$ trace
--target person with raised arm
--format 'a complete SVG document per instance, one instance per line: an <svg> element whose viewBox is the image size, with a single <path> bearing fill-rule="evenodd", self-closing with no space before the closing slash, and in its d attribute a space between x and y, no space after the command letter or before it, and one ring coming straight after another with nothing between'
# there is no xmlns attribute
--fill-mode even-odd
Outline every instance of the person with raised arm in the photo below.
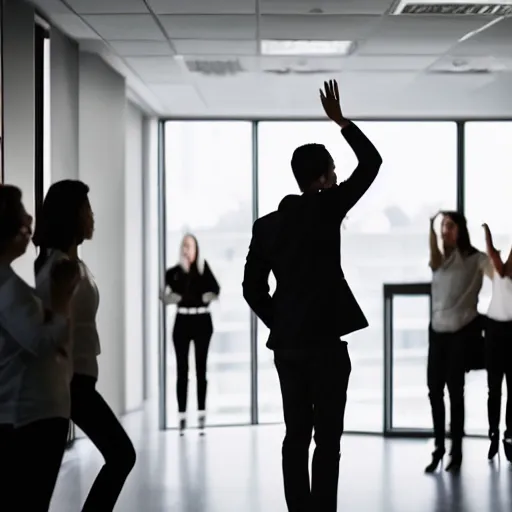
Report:
<svg viewBox="0 0 512 512"><path fill-rule="evenodd" d="M512 463L512 302L512 249L505 263L502 261L500 253L495 247L489 226L484 224L487 254L492 262L493 269L492 280L492 297L487 313L487 320L485 341L486 351L486 362L488 389L488 413L490 446L488 456L489 460L493 459L499 451L499 447L502 389L504 377L507 385L506 426L503 442L505 455L508 461Z"/></svg>
<svg viewBox="0 0 512 512"><path fill-rule="evenodd" d="M70 302L79 278L78 268L69 263L56 266L50 278L51 310L45 310L43 302L36 291L17 275L11 264L25 253L31 238L32 219L23 206L21 190L12 186L0 184L0 467L2 511L13 512L18 510L40 512L48 511L59 471L67 440L70 410L69 373L69 328Z"/></svg>
<svg viewBox="0 0 512 512"><path fill-rule="evenodd" d="M454 211L440 212L430 219L430 265L432 272L432 315L429 330L429 344L427 370L427 382L434 428L435 446L431 461L425 469L426 473L433 473L445 456L446 418L444 396L444 390L447 386L450 399L451 433L451 459L446 468L447 471L459 472L462 462L462 443L464 435L465 408L464 403L465 376L472 341L481 335L483 328L482 318L477 309L479 292L482 286L484 274L490 275L490 263L488 257L471 245L466 219L461 213ZM441 231L443 246L441 251L438 245L434 222L442 214Z"/></svg>
<svg viewBox="0 0 512 512"><path fill-rule="evenodd" d="M344 418L351 364L346 341L340 340L342 336L367 327L368 323L345 279L340 260L340 225L350 209L354 207L375 180L382 162L379 152L358 127L344 116L341 109L337 82L331 79L320 92L320 100L326 115L336 126L356 154L358 165L349 178L338 185L333 158L322 144L307 144L295 149L290 165L302 195L288 195L281 201L278 210L257 220L254 225L243 278L243 295L249 306L270 330L267 347L273 351L281 388L286 433L282 449L282 464L286 502L290 512L316 510L324 512L336 512L341 438L344 427ZM309 474L309 450L313 429L316 446L313 459L311 485ZM272 271L278 284L272 297L269 292L268 278Z"/></svg>

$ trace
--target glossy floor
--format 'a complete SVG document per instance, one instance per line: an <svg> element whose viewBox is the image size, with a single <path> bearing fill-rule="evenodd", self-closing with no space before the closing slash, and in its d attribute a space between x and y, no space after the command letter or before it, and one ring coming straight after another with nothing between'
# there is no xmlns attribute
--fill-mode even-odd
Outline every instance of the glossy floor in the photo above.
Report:
<svg viewBox="0 0 512 512"><path fill-rule="evenodd" d="M126 418L125 424L136 445L138 453L137 465L128 480L116 510L123 512L287 512L283 497L280 465L280 447L284 426L212 428L201 438L196 430L190 430L181 439L175 431L158 432L148 413L134 413ZM423 440L384 439L379 437L347 435L343 440L339 492L339 512L509 512L512 508L512 469L503 456L493 464L486 462L487 444L485 440L469 439L465 440L465 456L463 470L459 477L444 473L428 476L422 472L430 457L431 443ZM66 455L50 512L77 512L101 463L100 457L87 440L80 440Z"/></svg>

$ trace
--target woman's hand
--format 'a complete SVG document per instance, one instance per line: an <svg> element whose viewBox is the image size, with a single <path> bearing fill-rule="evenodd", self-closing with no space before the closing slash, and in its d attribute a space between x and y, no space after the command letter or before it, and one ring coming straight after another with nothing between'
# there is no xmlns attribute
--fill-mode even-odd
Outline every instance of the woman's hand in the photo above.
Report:
<svg viewBox="0 0 512 512"><path fill-rule="evenodd" d="M348 121L344 117L341 109L338 85L336 80L331 80L328 82L324 82L324 90L320 89L320 96L323 108L327 116L328 117L342 128L348 124Z"/></svg>
<svg viewBox="0 0 512 512"><path fill-rule="evenodd" d="M502 278L505 270L501 256L500 251L495 248L494 245L492 235L488 224L484 223L482 226L484 230L485 236L487 253L490 258L495 269Z"/></svg>
<svg viewBox="0 0 512 512"><path fill-rule="evenodd" d="M443 213L440 211L438 211L435 215L430 218L430 226L432 230L434 230L434 226L436 219Z"/></svg>
<svg viewBox="0 0 512 512"><path fill-rule="evenodd" d="M202 295L202 299L205 304L208 304L217 298L217 296L215 293L211 292L207 292Z"/></svg>

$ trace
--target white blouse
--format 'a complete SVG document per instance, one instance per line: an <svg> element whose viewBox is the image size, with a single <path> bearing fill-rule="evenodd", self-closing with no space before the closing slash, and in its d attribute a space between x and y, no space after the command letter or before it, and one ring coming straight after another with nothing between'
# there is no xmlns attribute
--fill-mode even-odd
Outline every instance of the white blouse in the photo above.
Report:
<svg viewBox="0 0 512 512"><path fill-rule="evenodd" d="M509 277L502 277L495 271L492 282L492 296L487 315L492 320L504 322L508 322L512 321L512 279Z"/></svg>
<svg viewBox="0 0 512 512"><path fill-rule="evenodd" d="M71 329L72 333L70 349L72 353L72 373L98 377L98 366L97 357L101 352L96 320L96 316L99 305L99 293L93 277L86 264L79 260L81 279L72 299L71 310ZM63 258L68 258L66 254L60 251L53 250L36 278L44 298L49 301L49 294L50 274L53 264Z"/></svg>
<svg viewBox="0 0 512 512"><path fill-rule="evenodd" d="M38 420L58 417L69 418L70 412L70 401L68 381L66 375L67 362L64 347L69 336L69 324L67 318L53 313L50 321L45 321L45 311L41 300L33 289L18 276L9 265L0 268L0 424L26 425Z"/></svg>
<svg viewBox="0 0 512 512"><path fill-rule="evenodd" d="M457 249L443 262L441 267L433 272L432 281L432 329L437 332L456 332L464 327L477 317L478 313L477 307L479 294L483 283L483 275L489 271L489 259L486 254L479 251L464 258Z"/></svg>

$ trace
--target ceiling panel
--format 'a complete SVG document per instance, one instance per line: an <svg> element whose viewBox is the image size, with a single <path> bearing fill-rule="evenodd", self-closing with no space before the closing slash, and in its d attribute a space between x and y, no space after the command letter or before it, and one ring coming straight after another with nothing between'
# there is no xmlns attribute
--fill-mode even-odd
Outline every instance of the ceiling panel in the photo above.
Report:
<svg viewBox="0 0 512 512"><path fill-rule="evenodd" d="M432 64L438 59L438 55L416 55L412 56L406 55L383 55L379 56L353 56L347 59L344 68L345 70L356 71L419 71L425 69Z"/></svg>
<svg viewBox="0 0 512 512"><path fill-rule="evenodd" d="M69 36L77 40L92 39L101 39L101 37L86 23L78 16L74 14L52 14L52 21L64 32Z"/></svg>
<svg viewBox="0 0 512 512"><path fill-rule="evenodd" d="M146 15L140 14L123 14L118 15L86 15L82 18L88 23L106 40L152 40L150 41L166 40L164 35L150 14Z"/></svg>
<svg viewBox="0 0 512 512"><path fill-rule="evenodd" d="M321 14L331 15L334 14L354 14L381 15L385 13L392 2L392 0L311 0L260 0L260 8L262 14Z"/></svg>
<svg viewBox="0 0 512 512"><path fill-rule="evenodd" d="M149 88L157 97L162 104L167 108L169 112L176 112L184 109L190 115L194 115L195 111L200 112L204 112L206 105L202 97L198 92L196 88L192 85L174 84L176 85L148 84Z"/></svg>
<svg viewBox="0 0 512 512"><path fill-rule="evenodd" d="M124 56L168 56L173 53L169 44L167 41L112 41L110 45L119 55Z"/></svg>
<svg viewBox="0 0 512 512"><path fill-rule="evenodd" d="M379 38L404 40L405 39L432 39L443 38L453 40L459 39L468 33L478 29L482 27L489 22L488 18L473 16L461 17L463 16L383 16L375 32L374 37Z"/></svg>
<svg viewBox="0 0 512 512"><path fill-rule="evenodd" d="M182 66L181 62L172 57L165 57L129 57L125 58L125 62L147 83L170 83L183 81L187 74Z"/></svg>
<svg viewBox="0 0 512 512"><path fill-rule="evenodd" d="M448 52L454 45L454 40L447 40L443 39L435 40L425 37L424 39L406 40L379 39L377 38L369 40L359 45L357 52L357 56L379 56L388 55L411 56L419 56L438 55Z"/></svg>
<svg viewBox="0 0 512 512"><path fill-rule="evenodd" d="M292 39L315 40L348 40L350 41L365 38L375 27L379 23L380 17L376 16L279 16L267 15L261 17L260 26L261 39Z"/></svg>
<svg viewBox="0 0 512 512"><path fill-rule="evenodd" d="M278 56L265 56L260 58L260 66L262 70L288 70L296 72L299 75L303 74L306 75L313 71L321 71L326 73L333 72L339 72L345 69L346 63L349 59L337 57L298 57L288 56L284 57Z"/></svg>
<svg viewBox="0 0 512 512"><path fill-rule="evenodd" d="M229 55L256 55L258 47L256 40L230 40L232 41L218 40L190 39L176 39L172 41L178 54L185 55L206 54Z"/></svg>
<svg viewBox="0 0 512 512"><path fill-rule="evenodd" d="M485 43L471 39L458 44L449 51L451 55L482 56L508 57L512 57L512 42L494 42L490 41Z"/></svg>
<svg viewBox="0 0 512 512"><path fill-rule="evenodd" d="M32 3L37 7L41 9L44 13L49 14L62 14L71 13L68 7L63 4L60 0L32 0Z"/></svg>
<svg viewBox="0 0 512 512"><path fill-rule="evenodd" d="M151 8L156 14L255 14L256 10L256 0L147 0Z"/></svg>
<svg viewBox="0 0 512 512"><path fill-rule="evenodd" d="M66 0L66 3L79 14L129 14L148 13L148 10L142 0Z"/></svg>
<svg viewBox="0 0 512 512"><path fill-rule="evenodd" d="M172 39L216 39L220 40L233 39L255 39L256 35L256 16L235 15L231 16L222 15L216 16L163 15L158 17L166 30L168 35Z"/></svg>

